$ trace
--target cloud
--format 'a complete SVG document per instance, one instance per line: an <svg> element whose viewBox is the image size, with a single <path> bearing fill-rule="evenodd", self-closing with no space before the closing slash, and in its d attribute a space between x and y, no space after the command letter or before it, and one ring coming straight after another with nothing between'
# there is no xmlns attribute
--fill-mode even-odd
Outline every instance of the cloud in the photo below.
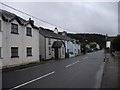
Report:
<svg viewBox="0 0 120 90"><path fill-rule="evenodd" d="M85 32L94 33L98 33L112 35L117 35L118 29L118 6L117 8L118 3L116 2L19 2L21 3L15 2L8 2L5 4L7 4L32 15L42 19L56 25L65 28L64 30L65 30L69 32L78 33ZM53 29L55 27L44 23L40 21L35 19L36 24L42 26L48 27ZM63 31L63 29L61 29L59 28L60 31ZM21 14L19 14L22 16L25 16ZM26 16L27 18L30 16Z"/></svg>

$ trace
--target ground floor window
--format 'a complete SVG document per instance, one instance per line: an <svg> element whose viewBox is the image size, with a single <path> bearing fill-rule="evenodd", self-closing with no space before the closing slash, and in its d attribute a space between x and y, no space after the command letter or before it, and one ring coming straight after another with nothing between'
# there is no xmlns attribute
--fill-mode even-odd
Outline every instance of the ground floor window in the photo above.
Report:
<svg viewBox="0 0 120 90"><path fill-rule="evenodd" d="M49 47L49 55L51 55L51 47Z"/></svg>
<svg viewBox="0 0 120 90"><path fill-rule="evenodd" d="M11 58L19 57L18 56L18 47L11 47Z"/></svg>
<svg viewBox="0 0 120 90"><path fill-rule="evenodd" d="M32 56L32 47L28 47L26 48L27 50L27 56Z"/></svg>

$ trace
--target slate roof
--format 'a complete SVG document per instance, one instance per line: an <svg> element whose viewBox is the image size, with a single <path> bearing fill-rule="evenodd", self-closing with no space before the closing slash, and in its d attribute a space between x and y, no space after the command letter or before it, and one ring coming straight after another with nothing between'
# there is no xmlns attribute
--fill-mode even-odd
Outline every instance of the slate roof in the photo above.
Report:
<svg viewBox="0 0 120 90"><path fill-rule="evenodd" d="M1 15L3 20L8 21L9 20L10 21L14 19L16 15L7 11L3 10L0 9L1 13L0 11L1 14L0 15Z"/></svg>
<svg viewBox="0 0 120 90"><path fill-rule="evenodd" d="M31 24L32 27L36 29L40 29L39 28L31 23L31 22L24 19L10 12L0 9L0 15L4 21L9 21L10 22L15 19L16 19L19 24L21 25L25 25L26 27L27 24Z"/></svg>
<svg viewBox="0 0 120 90"><path fill-rule="evenodd" d="M54 41L53 46L52 44L52 48L61 48L62 44L65 46L63 42L61 41Z"/></svg>
<svg viewBox="0 0 120 90"><path fill-rule="evenodd" d="M39 33L46 37L51 38L53 38L63 40L67 40L71 41L72 39L66 36L62 36L64 35L54 33L52 30L42 28L41 26L39 32Z"/></svg>

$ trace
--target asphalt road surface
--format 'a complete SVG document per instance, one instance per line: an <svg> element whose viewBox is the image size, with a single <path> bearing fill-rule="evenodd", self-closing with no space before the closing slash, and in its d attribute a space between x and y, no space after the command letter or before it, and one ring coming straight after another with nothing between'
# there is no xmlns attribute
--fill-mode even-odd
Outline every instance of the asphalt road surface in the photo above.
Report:
<svg viewBox="0 0 120 90"><path fill-rule="evenodd" d="M19 88L100 88L100 87L102 76L104 64L104 52L103 50L95 52L89 53L88 53L85 55L78 56L76 57L63 60L54 61L48 62L44 64L42 64L32 67L22 69L14 71L7 72L3 72L2 76L3 82L2 84L3 88L8 88L11 90L13 90Z"/></svg>

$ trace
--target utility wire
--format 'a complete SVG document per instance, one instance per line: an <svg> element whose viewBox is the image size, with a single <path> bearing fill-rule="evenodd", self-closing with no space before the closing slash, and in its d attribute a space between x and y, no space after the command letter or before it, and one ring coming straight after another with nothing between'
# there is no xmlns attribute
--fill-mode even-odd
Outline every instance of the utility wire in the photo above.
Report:
<svg viewBox="0 0 120 90"><path fill-rule="evenodd" d="M10 6L5 4L1 2L0 3L1 4L7 7L19 12L28 16L32 17L45 23L49 24L53 26L58 27L62 29L66 30L70 31L69 30L57 25L53 24L41 19L31 15L22 11Z"/></svg>

